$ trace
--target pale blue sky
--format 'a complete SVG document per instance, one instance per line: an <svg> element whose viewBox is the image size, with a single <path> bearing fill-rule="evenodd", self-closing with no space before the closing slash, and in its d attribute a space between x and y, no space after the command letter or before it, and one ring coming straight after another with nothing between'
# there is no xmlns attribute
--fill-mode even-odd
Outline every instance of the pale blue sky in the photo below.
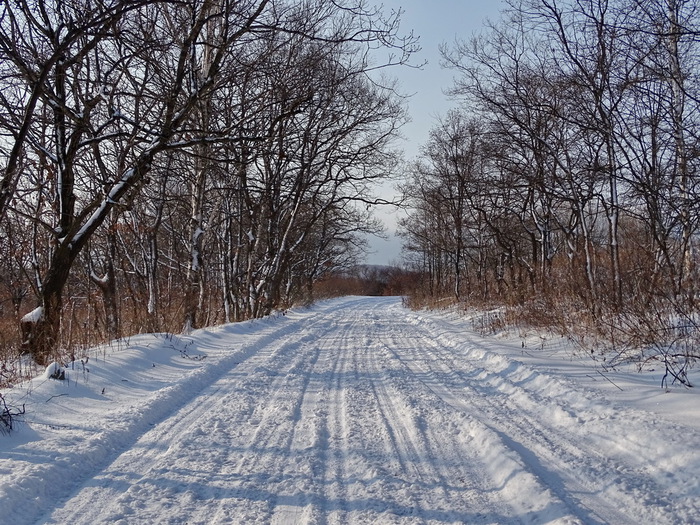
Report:
<svg viewBox="0 0 700 525"><path fill-rule="evenodd" d="M427 65L421 70L414 70L407 68L396 68L392 73L398 77L405 92L415 93L408 105L413 121L403 130L408 140L404 147L409 157L417 154L418 145L425 141L435 116L443 114L455 104L443 95L443 90L452 84L453 72L440 68L440 56L438 48L443 43L453 43L456 38L464 40L481 31L485 19L497 20L501 9L505 7L503 0L384 0L382 3L386 11L400 8L404 10L401 26L404 32L412 30L419 37L422 50L415 58L416 64L426 59Z"/></svg>
<svg viewBox="0 0 700 525"><path fill-rule="evenodd" d="M383 0L385 12L402 8L404 12L401 24L402 32L413 30L415 35L419 36L422 51L415 56L414 63L428 62L422 69L396 68L390 72L400 80L402 91L413 95L409 101L409 109L412 121L403 128L402 132L406 140L401 146L409 159L417 155L420 147L427 139L429 130L433 125L437 116L445 114L448 109L456 104L445 97L443 90L451 86L454 72L440 68L439 46L443 43L451 43L458 39L465 40L482 30L485 19L497 20L505 4L503 0ZM376 215L385 222L390 239L386 241L376 238L371 239L371 252L367 258L367 264L389 264L400 259L400 240L394 237L397 213L380 210Z"/></svg>

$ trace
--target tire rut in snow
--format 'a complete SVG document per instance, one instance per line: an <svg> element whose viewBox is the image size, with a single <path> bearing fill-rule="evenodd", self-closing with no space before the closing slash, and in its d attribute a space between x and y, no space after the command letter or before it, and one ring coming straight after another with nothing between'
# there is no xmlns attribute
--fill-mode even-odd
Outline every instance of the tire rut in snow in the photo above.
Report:
<svg viewBox="0 0 700 525"><path fill-rule="evenodd" d="M534 508L520 504L511 510L515 498L502 489L507 480L490 477L489 467L493 459L493 451L486 450L493 444L474 438L475 421L465 416L462 411L446 404L424 385L421 379L407 372L405 364L398 355L398 348L391 349L380 343L377 353L385 353L383 360L387 377L377 383L378 399L385 399L386 420L394 429L399 457L404 455L406 464L413 465L417 478L412 482L421 489L417 491L423 515L439 522L493 523L538 521L542 516ZM513 483L523 487L521 474L512 469L507 474L519 478ZM566 518L565 513L550 509L549 513L555 515L557 519ZM504 459L499 457L498 461L502 466ZM443 502L441 507L434 502Z"/></svg>
<svg viewBox="0 0 700 525"><path fill-rule="evenodd" d="M321 315L319 319L301 319L257 337L240 352L216 365L216 369L205 374L209 381L188 390L176 410L171 410L156 424L137 436L131 445L114 454L114 461L76 491L73 498L67 502L48 519L49 523L70 521L74 523L117 522L121 519L134 523L168 522L161 509L175 493L184 492L186 497L179 504L186 508L174 512L173 523L180 523L187 511L197 514L200 501L214 502L222 493L216 479L207 481L208 471L177 472L183 459L191 459L193 465L208 466L216 473L224 468L234 473L240 472L240 465L232 465L230 456L216 458L225 448L216 443L208 449L202 445L218 438L229 439L228 424L237 423L255 428L248 444L255 450L269 443L276 432L265 433L259 425L250 426L251 417L255 421L254 408L259 405L261 397L269 403L274 403L276 393L294 363L304 359L296 350L316 337L306 331L319 323L328 330L327 320ZM267 497L258 497L264 508ZM263 425L274 426L275 421L265 421ZM200 478L202 482L193 484L190 480ZM218 481L225 485L229 482L221 477ZM240 442L232 443L232 447L241 447ZM155 516L150 514L151 510L162 514Z"/></svg>
<svg viewBox="0 0 700 525"><path fill-rule="evenodd" d="M566 402L541 394L542 381L558 381L516 362L484 352L477 352L472 357L456 351L454 341L448 341L448 347L436 341L436 328L415 326L413 337L420 337L421 342L404 343L403 331L393 331L387 341L389 347L403 346L424 349L421 353L411 352L401 356L409 370L446 403L475 417L508 449L516 454L524 467L565 504L572 513L585 523L629 523L666 521L670 523L680 520L668 511L678 511L664 495L664 490L656 486L651 478L640 483L640 472L620 460L604 456L601 451L587 446L581 434L572 435L571 427L583 429L582 420ZM608 428L611 442L624 439L625 429ZM577 395L584 399L586 392L571 392L572 385L563 385L568 400ZM463 344L473 348L476 343L467 340L465 335ZM635 508L634 515L622 510ZM640 500L644 502L643 509L638 508ZM639 515L646 510L647 516ZM690 509L686 515L693 516Z"/></svg>
<svg viewBox="0 0 700 525"><path fill-rule="evenodd" d="M323 468L317 478L322 485L319 491L321 500L314 512L315 522L330 524L347 523L348 495L346 465L349 454L348 435L349 437L347 406L345 400L346 389L345 384L346 375L351 373L348 363L347 353L340 350L348 347L353 330L357 325L359 319L351 317L338 327L336 334L329 334L328 340L323 342L325 360L323 369L318 371L325 378L324 391L326 402L321 410L323 415L323 425L322 430L323 442L320 451Z"/></svg>
<svg viewBox="0 0 700 525"><path fill-rule="evenodd" d="M387 422L393 426L398 458L402 457L409 470L414 470L418 485L423 487L417 494L422 512L428 517L446 522L492 523L504 520L502 510L508 507L498 496L489 496L495 492L486 482L487 477L478 460L478 455L471 447L466 437L463 416L436 403L425 390L416 387L416 382L401 371L403 364L383 344L377 344L371 358L375 366L385 369L383 377L373 385ZM450 502L446 509L436 502Z"/></svg>
<svg viewBox="0 0 700 525"><path fill-rule="evenodd" d="M627 505L632 497L609 489L612 484L640 479L640 472L628 472L634 466L619 456L609 460L579 437L567 435L573 424L568 418L606 417L604 411L581 412L566 403L573 398L539 393L542 377L524 365L485 351L473 351L478 339L424 321L399 307L396 300L357 299L315 308L311 314L250 336L236 355L199 374L193 387L189 379L180 387L182 402L169 398L158 415L145 419L141 430L114 449L112 464L97 463L92 478L50 517L49 522L96 523L273 523L309 523L327 525L354 523L466 523L545 522L570 523L633 522L613 507ZM670 518L666 522L684 522L654 503L643 501L645 523L652 517ZM634 488L658 488L651 482Z"/></svg>
<svg viewBox="0 0 700 525"><path fill-rule="evenodd" d="M465 418L465 432L480 453L477 459L483 466L484 475L490 478L493 485L491 489L501 492L503 500L509 502L518 516L529 515L536 520L565 520L572 523L577 522L577 512L572 512L568 505L552 491L547 478L542 479L521 456L523 452L505 433L494 429L491 418L493 413L484 410L483 404L488 402L481 399L468 387L469 379L455 379L455 371L441 367L434 348L438 346L431 337L415 338L415 333L408 342L403 335L392 337L387 347L403 365L405 370L399 371L399 375L414 378L421 385L413 385L413 390L426 389L426 397L433 397L435 403L444 405ZM529 502L550 501L545 508L533 508ZM407 352L400 356L391 348L407 348ZM415 352L416 348L421 348L421 352Z"/></svg>
<svg viewBox="0 0 700 525"><path fill-rule="evenodd" d="M347 335L337 335L336 397L332 397L336 412L330 416L335 474L327 476L332 482L327 503L329 510L321 523L491 523L499 521L499 514L492 509L506 509L505 503L484 495L481 472L471 464L470 459L476 456L462 442L458 432L441 427L432 429L433 423L423 418L422 411L430 411L419 402L411 405L403 388L397 386L398 379L386 371L397 366L396 360L384 352L377 342L386 328L384 305L356 314L358 318L348 319Z"/></svg>

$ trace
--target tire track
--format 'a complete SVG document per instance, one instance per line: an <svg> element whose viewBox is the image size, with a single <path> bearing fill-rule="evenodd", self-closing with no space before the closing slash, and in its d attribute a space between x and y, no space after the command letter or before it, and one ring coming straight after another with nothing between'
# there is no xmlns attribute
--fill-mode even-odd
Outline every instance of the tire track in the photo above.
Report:
<svg viewBox="0 0 700 525"><path fill-rule="evenodd" d="M362 511L354 508L348 515L348 522L368 523L381 522L412 523L486 523L503 522L508 514L506 505L496 497L487 497L482 482L483 472L469 460L477 456L458 441L457 434L446 434L424 415L433 411L434 406L426 406L423 397L411 395L412 382L403 380L396 372L403 365L378 343L391 320L386 317L385 306L376 306L372 311L362 313L362 340L348 346L352 374L347 376L347 409L350 424L357 428L349 436L364 436L364 441L349 438L350 449L365 449L345 468L349 473L370 472L354 484L353 497L364 502Z"/></svg>
<svg viewBox="0 0 700 525"><path fill-rule="evenodd" d="M391 333L386 341L389 347L404 346L413 350L401 356L408 370L447 404L480 420L510 450L518 455L522 464L556 495L578 519L586 523L638 523L639 516L631 516L619 510L633 508L640 495L637 491L618 490L616 503L598 497L610 486L621 481L627 471L634 480L639 480L639 472L629 472L629 467L603 455L598 450L586 448L580 434L575 441L548 421L551 412L562 418L574 417L568 407L543 398L523 387L530 379L511 380L511 370L491 371L483 360L479 362L485 369L475 368L463 359L458 363L454 350L436 342L435 333L421 326L414 326L414 335L420 339L407 344L400 344L403 337L397 330ZM662 519L666 508L671 508L670 501L662 501L657 509ZM650 493L664 494L658 487L646 486ZM419 337L415 332L416 327L421 329ZM417 347L423 349L421 353L416 352Z"/></svg>
<svg viewBox="0 0 700 525"><path fill-rule="evenodd" d="M299 430L300 426L306 426L316 424L306 416L307 412L313 414L313 396L308 393L312 381L309 370L313 370L320 356L320 348L314 343L336 327L332 316L321 315L319 319L306 320L305 335L298 340L288 340L282 344L284 356L292 359L287 364L271 363L269 373L273 379L251 375L244 380L241 386L241 392L251 391L251 384L263 385L271 383L266 395L256 395L255 408L246 423L247 427L255 427L254 431L241 434L233 445L239 456L231 461L224 474L229 481L224 491L224 502L220 506L215 522L243 521L273 523L304 522L303 511L311 500L309 494L300 494L297 488L298 480L309 471L308 459L301 442L308 437L308 433ZM211 517L206 511L202 516L201 523L210 523Z"/></svg>
<svg viewBox="0 0 700 525"><path fill-rule="evenodd" d="M346 386L344 382L344 376L348 374L347 357L344 352L334 351L333 343L338 341L338 348L347 347L347 339L351 329L348 327L325 345L327 349L333 356L330 375L328 379L328 398L330 402L326 412L326 430L328 434L328 453L329 465L326 469L324 480L326 485L325 496L325 508L322 513L324 519L320 523L338 524L347 523L347 478L345 467L349 453L348 448L348 439L349 433L347 407L345 398L346 394ZM333 501L338 503L332 506L328 503ZM350 321L354 327L357 321Z"/></svg>
<svg viewBox="0 0 700 525"><path fill-rule="evenodd" d="M297 365L297 370L304 369L303 362L308 359L308 353L294 351L318 336L315 332L332 330L328 317L321 314L318 319L300 319L251 341L243 353L247 358L241 362L240 356L229 358L230 366L224 368L210 384L201 386L195 398L185 400L177 410L173 410L136 439L134 445L116 453L111 465L98 472L68 500L47 519L47 523L70 522L74 523L117 522L121 519L128 519L130 523L148 523L157 517L148 517L142 500L168 499L174 490L187 482L178 472L177 466L163 468L164 463L168 466L168 457L183 453L188 436L201 441L208 434L223 433L223 438L230 438L230 432L226 432L222 422L243 421L246 426L256 419L255 407L279 404L287 375ZM244 448L258 455L253 458L241 457L239 462L223 461L221 465L211 465L221 471L222 466L228 470L227 474L236 474L254 466L255 458L271 447L282 453L284 442L273 443L277 412L264 410ZM195 516L197 499L209 499L222 493L214 485L200 486L190 491L192 500L191 511ZM261 498L254 506L256 512L269 511L268 503ZM99 500L112 501L111 505L97 507L89 502ZM254 476L249 473L242 478L255 481ZM195 449L192 454L194 465L198 460ZM233 450L241 450L241 443L236 443Z"/></svg>
<svg viewBox="0 0 700 525"><path fill-rule="evenodd" d="M636 523L627 510L644 489L656 493L642 501L642 522L683 523L658 485L635 469L639 466L621 452L608 457L585 442L585 435L601 429L607 412L590 397L576 405L575 397L589 392L567 392L568 383L539 392L550 376L477 346L479 341L436 320L423 320L399 307L395 299L357 299L323 305L241 338L241 349L182 381L173 390L162 392L162 411L143 416L143 430L107 454L113 461L93 467L94 475L80 487L65 490L71 496L47 518L47 523L188 524L208 525L221 523L342 525L360 523L426 524L549 523L566 524ZM615 445L642 447L620 437ZM582 435L568 435L580 423ZM217 344L232 344L221 337Z"/></svg>
<svg viewBox="0 0 700 525"><path fill-rule="evenodd" d="M497 510L493 514L495 520L499 516L497 509L507 507L500 499L484 497L490 490L481 480L486 478L475 453L464 445L460 438L464 429L456 422L455 413L436 403L421 385L414 382L412 378L401 373L394 367L386 378L376 382L377 397L390 415L387 419L397 428L409 460L413 465L421 485L427 487L419 492L423 509L435 509L434 501L451 501L451 508L459 508L461 502L467 499L474 507ZM397 357L382 344L377 344L377 350L370 355L374 367L382 367L384 363L390 362ZM484 515L477 514L471 517L472 522L491 519ZM441 518L449 522L458 518L445 513ZM405 365L398 359L402 369ZM466 513L467 507L461 510Z"/></svg>
<svg viewBox="0 0 700 525"><path fill-rule="evenodd" d="M406 457L406 464L412 464L417 473L416 485L421 488L416 492L421 501L422 515L428 520L436 520L440 522L495 523L527 521L541 519L540 513L525 502L520 502L511 510L511 504L519 498L505 492L498 479L490 480L488 466L496 454L491 450L486 458L480 449L493 447L493 442L474 439L474 429L478 422L453 406L448 405L418 377L406 372L406 364L399 355L397 347L391 348L381 343L377 362L392 363L387 380L380 382L378 397L386 400L387 424L399 429L402 436L397 447L396 455ZM552 502L551 514L570 523L565 513L556 508L556 502ZM436 507L435 502L449 501L449 511ZM400 452L403 447L408 453Z"/></svg>

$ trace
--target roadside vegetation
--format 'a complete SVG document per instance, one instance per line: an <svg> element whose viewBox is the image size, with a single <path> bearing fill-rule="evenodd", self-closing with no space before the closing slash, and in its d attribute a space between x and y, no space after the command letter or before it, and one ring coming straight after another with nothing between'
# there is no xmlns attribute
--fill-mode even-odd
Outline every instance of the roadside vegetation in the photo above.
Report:
<svg viewBox="0 0 700 525"><path fill-rule="evenodd" d="M412 304L423 305L444 299L499 311L498 322L521 323L557 330L613 364L622 360L666 366L668 380L690 385L685 372L700 357L698 235L700 216L698 173L700 166L700 31L697 1L593 0L510 0L503 16L478 37L443 46L443 60L457 75L450 91L458 105L436 125L402 188L410 212L401 225L409 268L423 273L421 285L412 296Z"/></svg>
<svg viewBox="0 0 700 525"><path fill-rule="evenodd" d="M182 332L213 324L259 317L293 303L310 301L315 281L356 263L366 235L382 228L371 216L372 207L383 202L373 194L373 185L391 175L398 164L393 144L407 113L396 84L382 71L409 62L418 39L399 33L400 12L385 13L366 2L307 0L177 0L42 0L35 2L3 2L0 8L0 356L3 384L22 376L25 363L45 364L79 354L82 346L141 332Z"/></svg>

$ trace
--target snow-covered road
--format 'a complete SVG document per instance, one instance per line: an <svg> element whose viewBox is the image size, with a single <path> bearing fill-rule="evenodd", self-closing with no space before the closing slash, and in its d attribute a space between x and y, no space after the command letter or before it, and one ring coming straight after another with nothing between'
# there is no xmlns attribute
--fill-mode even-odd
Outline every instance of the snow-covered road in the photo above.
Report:
<svg viewBox="0 0 700 525"><path fill-rule="evenodd" d="M73 369L71 385L44 379L11 394L27 405L27 424L11 437L0 437L0 523L242 524L429 523L518 523L653 524L694 523L700 515L700 437L697 428L630 405L611 401L604 390L518 358L514 348L479 336L444 315L405 311L397 298L342 298L270 319L198 332L188 337L140 336L121 349L91 359L89 372Z"/></svg>

